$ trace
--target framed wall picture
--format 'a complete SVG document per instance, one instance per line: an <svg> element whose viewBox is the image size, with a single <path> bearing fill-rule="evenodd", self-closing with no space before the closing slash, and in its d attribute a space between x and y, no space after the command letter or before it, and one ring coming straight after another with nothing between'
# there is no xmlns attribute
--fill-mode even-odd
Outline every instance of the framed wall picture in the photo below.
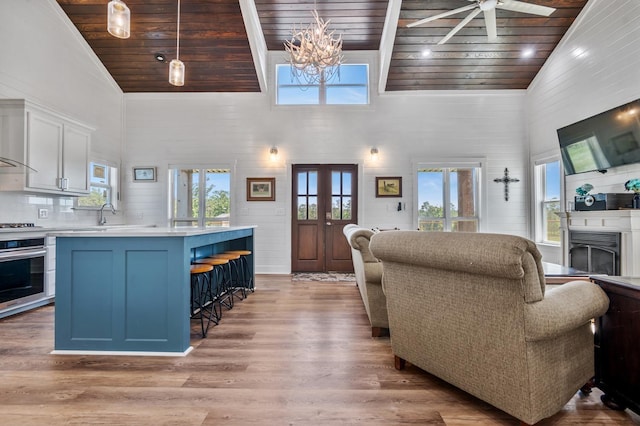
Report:
<svg viewBox="0 0 640 426"><path fill-rule="evenodd" d="M376 197L402 197L402 177L376 177Z"/></svg>
<svg viewBox="0 0 640 426"><path fill-rule="evenodd" d="M247 201L275 201L275 178L247 178Z"/></svg>
<svg viewBox="0 0 640 426"><path fill-rule="evenodd" d="M155 182L157 179L156 167L133 167L133 180L136 182Z"/></svg>

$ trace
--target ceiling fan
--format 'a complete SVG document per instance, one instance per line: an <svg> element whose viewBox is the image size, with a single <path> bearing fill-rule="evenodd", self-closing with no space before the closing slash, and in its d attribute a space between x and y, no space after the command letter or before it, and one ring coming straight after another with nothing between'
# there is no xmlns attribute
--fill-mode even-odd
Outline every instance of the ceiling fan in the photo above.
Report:
<svg viewBox="0 0 640 426"><path fill-rule="evenodd" d="M437 44L444 44L460 30L481 12L484 12L485 25L489 42L497 40L496 9L500 9L529 14L544 16L549 16L557 9L553 8L514 0L470 0L472 4L410 23L406 27L413 27L445 17L472 10L467 16L441 40Z"/></svg>

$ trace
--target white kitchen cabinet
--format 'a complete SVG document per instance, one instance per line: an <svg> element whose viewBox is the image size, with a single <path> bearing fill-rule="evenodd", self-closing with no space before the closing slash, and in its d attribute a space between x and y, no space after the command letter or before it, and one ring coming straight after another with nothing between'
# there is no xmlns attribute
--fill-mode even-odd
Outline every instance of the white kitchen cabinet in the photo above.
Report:
<svg viewBox="0 0 640 426"><path fill-rule="evenodd" d="M0 172L0 190L20 190L32 192L61 193L69 195L83 195L89 193L89 155L91 135L93 129L66 117L23 100L0 100L0 156L26 164L38 172L35 172L23 167L4 167Z"/></svg>

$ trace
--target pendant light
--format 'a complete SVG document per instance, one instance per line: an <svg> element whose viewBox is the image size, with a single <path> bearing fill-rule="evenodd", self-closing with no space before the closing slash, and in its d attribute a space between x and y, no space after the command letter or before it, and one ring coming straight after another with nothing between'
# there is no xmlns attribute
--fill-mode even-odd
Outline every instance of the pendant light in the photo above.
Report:
<svg viewBox="0 0 640 426"><path fill-rule="evenodd" d="M169 68L169 83L175 86L184 86L185 71L185 67L183 62L179 60L179 42L180 20L180 0L178 0L177 32L177 38L176 59L171 60Z"/></svg>
<svg viewBox="0 0 640 426"><path fill-rule="evenodd" d="M108 4L108 14L107 18L108 24L108 32L115 37L125 39L130 37L130 11L126 4L120 0L111 0Z"/></svg>

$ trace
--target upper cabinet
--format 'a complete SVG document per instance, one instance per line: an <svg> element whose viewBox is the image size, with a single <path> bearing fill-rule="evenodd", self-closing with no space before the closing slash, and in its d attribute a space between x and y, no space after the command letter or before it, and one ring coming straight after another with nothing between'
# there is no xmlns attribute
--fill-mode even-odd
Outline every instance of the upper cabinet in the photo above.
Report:
<svg viewBox="0 0 640 426"><path fill-rule="evenodd" d="M83 195L89 193L89 155L91 134L93 129L78 122L23 100L0 100L0 156L28 166L6 167L0 168L0 190L20 190L34 192L56 193L70 195Z"/></svg>

